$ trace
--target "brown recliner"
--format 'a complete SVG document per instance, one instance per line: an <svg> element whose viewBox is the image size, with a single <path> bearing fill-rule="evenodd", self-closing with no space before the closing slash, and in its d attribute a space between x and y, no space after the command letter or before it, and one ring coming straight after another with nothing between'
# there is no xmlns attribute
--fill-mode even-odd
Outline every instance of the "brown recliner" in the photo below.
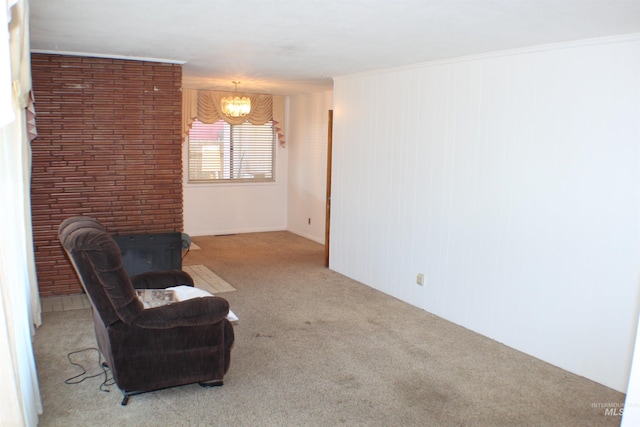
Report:
<svg viewBox="0 0 640 427"><path fill-rule="evenodd" d="M199 383L204 386L222 385L224 375L229 368L231 347L234 341L233 327L226 317L229 311L229 304L225 299L218 297L196 298L159 307L145 309L135 294L135 288L163 288L185 284L193 287L193 280L187 273L177 270L166 272L149 272L129 277L123 267L120 249L114 240L94 218L79 216L66 219L59 227L59 238L75 269L82 285L92 305L95 331L98 345L107 365L111 370L116 384L124 394L122 405L126 405L131 395L184 384Z"/></svg>

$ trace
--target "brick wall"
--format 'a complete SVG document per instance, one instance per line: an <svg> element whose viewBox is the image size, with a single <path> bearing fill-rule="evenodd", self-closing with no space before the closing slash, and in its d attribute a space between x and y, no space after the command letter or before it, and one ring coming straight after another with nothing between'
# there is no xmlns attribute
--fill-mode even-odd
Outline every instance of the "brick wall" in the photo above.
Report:
<svg viewBox="0 0 640 427"><path fill-rule="evenodd" d="M183 224L181 137L181 66L173 64L46 54L32 54L32 71L38 136L32 143L33 164L31 201L36 265L41 296L72 294L82 290L58 240L57 229L63 219L76 215L89 215L99 220L111 234L182 231Z"/></svg>

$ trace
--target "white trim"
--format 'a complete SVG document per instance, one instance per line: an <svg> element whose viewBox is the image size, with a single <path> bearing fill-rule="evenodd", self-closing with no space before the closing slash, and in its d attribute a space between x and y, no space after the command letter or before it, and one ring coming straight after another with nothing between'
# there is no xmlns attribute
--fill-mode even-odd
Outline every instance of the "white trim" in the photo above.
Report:
<svg viewBox="0 0 640 427"><path fill-rule="evenodd" d="M182 65L187 63L187 61L178 60L172 59L168 59L154 58L130 56L111 54L104 54L80 52L62 51L49 50L31 49L31 53L50 54L77 56L104 58L114 59L131 60L143 61L148 62L156 62L165 63L178 64Z"/></svg>
<svg viewBox="0 0 640 427"><path fill-rule="evenodd" d="M192 233L185 231L189 236L193 237L216 236L221 236L237 234L257 233L270 232L288 231L285 226L279 226L277 227L267 227L245 228L237 228L221 230L211 230Z"/></svg>
<svg viewBox="0 0 640 427"><path fill-rule="evenodd" d="M307 233L304 233L288 229L287 231L298 236L312 241L320 244L323 245L325 244L324 239L318 239L317 237Z"/></svg>

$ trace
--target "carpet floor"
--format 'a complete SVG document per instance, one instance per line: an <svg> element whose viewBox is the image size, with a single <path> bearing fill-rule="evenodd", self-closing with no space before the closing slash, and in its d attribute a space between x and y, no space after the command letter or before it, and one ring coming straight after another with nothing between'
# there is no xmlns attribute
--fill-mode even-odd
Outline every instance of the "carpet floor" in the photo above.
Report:
<svg viewBox="0 0 640 427"><path fill-rule="evenodd" d="M287 232L276 232L193 238L201 249L187 253L183 265L204 265L237 290L222 294L240 319L235 325L236 339L224 387L204 389L194 384L133 396L126 407L119 404L123 397L115 385L102 386L104 379L99 368L97 351L89 350L68 356L71 352L96 347L90 308L43 313L43 322L33 341L44 409L39 426L212 426L580 426L617 426L621 417L606 415L604 405L624 403L624 394L548 364L381 293L323 267L323 246ZM82 372L80 366L70 364L69 358L88 371L70 385L64 381Z"/></svg>

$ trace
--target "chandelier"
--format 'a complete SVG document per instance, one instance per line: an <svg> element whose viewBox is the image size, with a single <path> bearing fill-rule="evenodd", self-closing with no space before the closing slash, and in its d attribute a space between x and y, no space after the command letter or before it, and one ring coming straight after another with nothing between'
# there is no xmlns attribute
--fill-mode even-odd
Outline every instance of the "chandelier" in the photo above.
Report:
<svg viewBox="0 0 640 427"><path fill-rule="evenodd" d="M224 97L221 100L221 109L224 114L231 117L240 117L245 116L250 113L251 109L251 101L249 97L241 96L243 97L238 96L237 87L240 82L233 81L232 83L235 85L235 91L234 96Z"/></svg>

